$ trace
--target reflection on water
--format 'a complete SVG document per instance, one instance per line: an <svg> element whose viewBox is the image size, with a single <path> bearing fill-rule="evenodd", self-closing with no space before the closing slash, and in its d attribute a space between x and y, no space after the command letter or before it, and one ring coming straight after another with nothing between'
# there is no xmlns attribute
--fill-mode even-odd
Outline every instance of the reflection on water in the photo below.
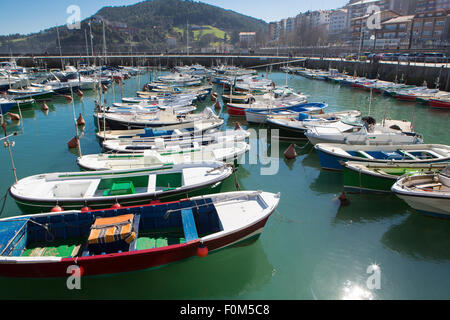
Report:
<svg viewBox="0 0 450 320"><path fill-rule="evenodd" d="M357 284L353 284L350 280L346 281L342 289L342 292L340 298L342 300L373 300L374 297L372 292L363 286Z"/></svg>
<svg viewBox="0 0 450 320"><path fill-rule="evenodd" d="M337 214L334 220L336 224L340 223L365 222L382 220L387 218L391 218L397 215L403 215L408 211L408 206L394 195L390 194L385 195L379 194L346 194L349 204L346 206L339 207Z"/></svg>
<svg viewBox="0 0 450 320"><path fill-rule="evenodd" d="M384 246L401 254L406 255L418 260L450 261L450 220L439 219L421 215L411 210L411 214L404 220L400 224L394 225L383 235L381 241Z"/></svg>
<svg viewBox="0 0 450 320"><path fill-rule="evenodd" d="M58 299L156 299L164 300L169 299L219 299L224 297L233 298L239 298L242 294L260 289L266 283L270 280L273 274L273 266L269 263L260 241L256 240L244 246L230 248L211 254L205 258L195 258L156 269L116 275L81 278L81 290L70 291L66 287L66 279L6 279L0 278L0 287L9 289L0 291L0 299L21 299L25 298Z"/></svg>

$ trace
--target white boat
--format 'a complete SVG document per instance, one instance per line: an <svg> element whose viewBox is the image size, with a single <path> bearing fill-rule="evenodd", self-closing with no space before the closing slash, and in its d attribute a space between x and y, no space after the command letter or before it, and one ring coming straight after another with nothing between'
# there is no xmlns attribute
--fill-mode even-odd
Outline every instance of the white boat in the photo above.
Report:
<svg viewBox="0 0 450 320"><path fill-rule="evenodd" d="M405 175L397 181L392 188L392 192L396 194L399 198L403 200L410 206L416 210L424 214L441 217L450 218L450 165L445 170L438 174L419 174L411 176Z"/></svg>
<svg viewBox="0 0 450 320"><path fill-rule="evenodd" d="M184 138L185 139L172 139L166 140L159 138L154 139L124 140L107 140L103 142L103 148L108 151L123 153L142 153L147 150L154 150L162 152L178 152L182 153L198 151L201 145L202 146L213 144L223 144L230 145L237 141L243 141L250 136L250 132L242 130L237 130L233 131L220 131L215 133Z"/></svg>
<svg viewBox="0 0 450 320"><path fill-rule="evenodd" d="M317 125L310 126L305 134L309 141L314 145L321 143L346 144L355 145L394 145L417 144L422 144L423 140L421 135L411 131L411 123L406 121L386 120L380 125L376 124L359 126L349 125L341 121L333 124Z"/></svg>
<svg viewBox="0 0 450 320"><path fill-rule="evenodd" d="M318 153L322 168L332 170L343 170L342 162L352 161L363 162L401 164L429 164L446 162L450 162L450 146L445 145L433 144L399 145L357 145L335 144L318 144L314 147Z"/></svg>
<svg viewBox="0 0 450 320"><path fill-rule="evenodd" d="M168 140L175 140L212 133L216 134L216 128L220 127L224 123L224 119L209 119L207 120L180 124L156 128L148 128L132 130L117 130L99 131L96 135L100 141L107 140L114 140L118 139L123 140L140 140L144 139L148 141L157 139Z"/></svg>
<svg viewBox="0 0 450 320"><path fill-rule="evenodd" d="M107 113L102 115L110 129L114 130L131 129L138 129L150 127L154 127L154 128L187 123L199 122L210 119L220 119L211 108L206 108L202 113L196 114L188 114L184 116L179 116L171 111L167 111L161 110L156 113L146 114L119 114Z"/></svg>
<svg viewBox="0 0 450 320"><path fill-rule="evenodd" d="M109 171L51 173L35 175L22 179L13 185L9 191L21 209L25 212L48 212L57 205L65 210L78 210L87 206L93 209L101 209L110 207L115 204L126 206L140 205L157 199L162 200L183 197L194 192L217 192L219 184L233 173L232 166L219 162L201 162L173 165L165 165L148 169L129 169Z"/></svg>
<svg viewBox="0 0 450 320"><path fill-rule="evenodd" d="M171 150L159 151L149 150L145 151L141 154L102 154L86 155L78 158L77 162L81 169L98 171L99 170L115 170L130 169L147 168L171 164L182 164L201 161L222 161L228 163L232 163L238 160L250 150L249 144L243 141L239 142L232 141L228 144L212 144L204 146L200 145L198 149L180 153L179 150Z"/></svg>

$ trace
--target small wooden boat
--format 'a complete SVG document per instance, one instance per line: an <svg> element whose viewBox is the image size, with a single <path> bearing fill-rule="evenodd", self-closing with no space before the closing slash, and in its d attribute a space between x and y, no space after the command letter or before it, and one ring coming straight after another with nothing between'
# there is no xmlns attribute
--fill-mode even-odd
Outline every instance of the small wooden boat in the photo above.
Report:
<svg viewBox="0 0 450 320"><path fill-rule="evenodd" d="M423 144L423 139L421 135L411 131L412 124L406 121L390 120L386 120L381 124L375 124L372 126L349 126L342 121L335 124L330 124L310 126L305 134L309 141L315 145L321 143L348 144L355 145L385 145L389 144L394 145L417 144Z"/></svg>
<svg viewBox="0 0 450 320"><path fill-rule="evenodd" d="M74 266L79 267L80 276L88 276L121 273L158 267L198 256L204 257L210 253L250 239L257 238L262 232L270 216L278 206L280 195L258 191L244 191L189 198L178 202L148 204L141 206L95 211L73 211L11 217L0 220L0 277L23 277L30 278L67 277L69 268ZM110 230L117 230L116 237L106 236Z"/></svg>
<svg viewBox="0 0 450 320"><path fill-rule="evenodd" d="M178 199L195 193L202 194L217 192L219 184L233 173L232 167L221 162L210 162L199 162L177 165L164 165L158 168L150 169L133 169L123 170L70 173L53 173L36 175L22 179L9 188L9 192L23 212L47 212L58 206L68 210L78 210L87 206L94 209L101 209L108 208L117 203L124 206L140 205L145 204L152 200L163 199Z"/></svg>
<svg viewBox="0 0 450 320"><path fill-rule="evenodd" d="M250 99L254 96L250 95L240 95L232 94L234 95L227 94L223 94L222 97L223 102L226 103L231 103L246 104L250 103Z"/></svg>
<svg viewBox="0 0 450 320"><path fill-rule="evenodd" d="M117 130L99 131L96 135L100 142L104 140L113 140L117 139L124 140L139 140L144 139L148 141L155 141L156 139L169 140L178 140L201 135L216 133L216 128L220 127L225 121L221 119L211 119L198 122L193 122L156 128L149 128L130 130Z"/></svg>
<svg viewBox="0 0 450 320"><path fill-rule="evenodd" d="M324 125L338 122L344 119L353 119L353 122L361 116L361 112L350 110L351 111L346 111L314 115L307 115L301 114L297 117L291 118L280 115L270 116L265 123L272 129L272 135L276 135L276 130L278 130L278 139L297 140L307 140L305 134L311 126L320 125ZM347 125L349 129L355 125Z"/></svg>
<svg viewBox="0 0 450 320"><path fill-rule="evenodd" d="M425 173L437 173L443 170L447 167L447 163L423 164L401 164L352 162L350 161L342 163L344 168L343 173L344 188L351 192L383 192L390 193L393 185L398 179L400 177L406 174Z"/></svg>
<svg viewBox="0 0 450 320"><path fill-rule="evenodd" d="M102 170L121 170L125 169L152 168L172 164L184 164L192 162L205 161L222 161L228 163L232 163L242 157L245 153L249 151L250 147L246 142L235 142L233 141L229 144L212 144L204 146L200 146L194 151L190 150L186 152L175 150L156 151L152 150L145 151L141 154L132 153L128 154L102 154L86 155L78 158L77 162L80 167L85 170L101 171Z"/></svg>
<svg viewBox="0 0 450 320"><path fill-rule="evenodd" d="M6 98L4 98L0 97L0 110L2 114L6 114L9 110L26 108L31 107L35 105L35 99L17 100Z"/></svg>
<svg viewBox="0 0 450 320"><path fill-rule="evenodd" d="M392 192L414 209L424 214L439 217L450 218L450 166L439 173L431 174L417 174L412 176L406 175L397 181L392 188Z"/></svg>
<svg viewBox="0 0 450 320"><path fill-rule="evenodd" d="M261 124L266 123L266 120L270 117L281 118L279 117L288 118L298 116L302 113L307 115L316 114L320 114L325 109L329 106L324 103L304 103L299 105L298 105L279 110L263 109L246 109L245 111L246 121L249 123L254 123Z"/></svg>
<svg viewBox="0 0 450 320"><path fill-rule="evenodd" d="M210 119L220 119L211 108L206 108L201 114L190 114L183 116L179 116L171 112L167 112L161 111L155 114L112 114L108 113L102 116L111 130L124 130L149 128L151 127L156 128L187 123L191 123L203 121Z"/></svg>
<svg viewBox="0 0 450 320"><path fill-rule="evenodd" d="M430 107L444 109L450 110L450 95L449 97L435 98L430 99L429 102Z"/></svg>
<svg viewBox="0 0 450 320"><path fill-rule="evenodd" d="M401 164L432 164L450 161L450 146L445 145L433 144L401 145L356 145L334 144L319 144L314 147L317 150L322 168L326 169L339 171L343 170L342 162L350 161L380 163Z"/></svg>
<svg viewBox="0 0 450 320"><path fill-rule="evenodd" d="M12 89L8 90L8 94L13 95L15 100L32 99L33 99L37 101L42 100L48 100L52 99L54 93L52 90L48 90L43 88L39 88L29 87L31 88L21 89Z"/></svg>
<svg viewBox="0 0 450 320"><path fill-rule="evenodd" d="M200 146L204 146L214 144L231 144L238 141L243 141L249 137L250 132L242 130L238 130L221 131L211 134L195 136L190 138L170 140L157 139L145 140L147 139L131 140L107 140L103 142L103 149L116 153L142 153L147 150L153 150L166 153L167 152L173 152L186 153L199 151Z"/></svg>

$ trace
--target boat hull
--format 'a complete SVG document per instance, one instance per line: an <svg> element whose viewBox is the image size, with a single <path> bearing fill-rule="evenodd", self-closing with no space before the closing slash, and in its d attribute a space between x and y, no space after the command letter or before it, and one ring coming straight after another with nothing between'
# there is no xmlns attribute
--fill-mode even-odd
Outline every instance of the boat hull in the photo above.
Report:
<svg viewBox="0 0 450 320"><path fill-rule="evenodd" d="M404 193L399 192L394 189L393 190L397 197L398 197L407 203L411 207L421 213L427 215L439 217L450 218L450 202L449 198L438 197L417 195L408 195Z"/></svg>
<svg viewBox="0 0 450 320"><path fill-rule="evenodd" d="M69 201L47 200L49 201L36 201L28 199L23 199L16 197L10 192L11 195L15 200L21 211L25 213L41 213L50 212L57 204L66 211L71 210L81 210L82 208L87 206L94 210L107 209L118 203L122 206L136 206L149 204L153 201L175 201L186 198L197 196L219 193L221 191L223 179L222 181L212 183L195 188L185 188L182 190L175 190L167 191L159 195L144 194L140 195L134 195L117 199L94 200L76 199Z"/></svg>
<svg viewBox="0 0 450 320"><path fill-rule="evenodd" d="M374 175L368 173L364 173L360 171L356 171L344 166L343 171L343 181L345 190L352 192L387 193L391 193L391 189L396 180L395 176L391 178Z"/></svg>
<svg viewBox="0 0 450 320"><path fill-rule="evenodd" d="M68 269L71 266L78 266L83 272L83 276L89 276L124 273L160 267L176 262L197 257L198 248L201 246L200 240L178 245L174 245L162 248L89 257L67 258L61 259L57 261L47 262L24 263L20 264L16 263L8 264L0 263L0 275L6 277L37 278L60 278L69 276ZM226 248L259 236L262 232L270 216L273 211L262 219L246 227L227 234L203 241L203 245L207 247L209 252L213 252L221 249Z"/></svg>

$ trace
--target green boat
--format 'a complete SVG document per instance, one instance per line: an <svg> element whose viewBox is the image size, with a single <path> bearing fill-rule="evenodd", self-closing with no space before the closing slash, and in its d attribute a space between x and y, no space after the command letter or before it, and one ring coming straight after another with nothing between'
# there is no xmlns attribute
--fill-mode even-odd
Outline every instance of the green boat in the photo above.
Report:
<svg viewBox="0 0 450 320"><path fill-rule="evenodd" d="M38 88L29 88L25 89L12 89L8 90L8 94L13 95L15 100L20 100L33 99L37 101L47 100L51 100L53 97L54 92L55 91Z"/></svg>
<svg viewBox="0 0 450 320"><path fill-rule="evenodd" d="M85 172L52 173L36 175L22 179L12 186L9 191L19 207L25 213L49 212L59 206L65 210L79 210L86 206L92 209L105 209L117 204L124 206L134 206L147 204L154 200L167 201L177 200L195 195L203 195L218 192L220 183L232 175L233 171L232 166L216 161L205 161L182 164L164 164L140 169Z"/></svg>
<svg viewBox="0 0 450 320"><path fill-rule="evenodd" d="M357 162L343 162L342 164L344 168L343 173L343 181L345 190L350 192L367 193L390 193L393 185L398 179L400 177L406 174L425 173L437 173L443 170L447 167L448 163L426 164L388 164L369 163Z"/></svg>

